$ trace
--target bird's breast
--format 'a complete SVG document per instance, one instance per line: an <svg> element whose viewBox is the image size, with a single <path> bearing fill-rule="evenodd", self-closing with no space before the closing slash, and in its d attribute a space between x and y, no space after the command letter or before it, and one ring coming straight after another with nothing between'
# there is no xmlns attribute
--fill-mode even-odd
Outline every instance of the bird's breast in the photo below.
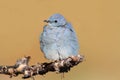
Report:
<svg viewBox="0 0 120 80"><path fill-rule="evenodd" d="M65 29L66 28L47 28L43 34L45 41L45 42L49 43L53 43L62 41L63 40L65 36L63 36Z"/></svg>

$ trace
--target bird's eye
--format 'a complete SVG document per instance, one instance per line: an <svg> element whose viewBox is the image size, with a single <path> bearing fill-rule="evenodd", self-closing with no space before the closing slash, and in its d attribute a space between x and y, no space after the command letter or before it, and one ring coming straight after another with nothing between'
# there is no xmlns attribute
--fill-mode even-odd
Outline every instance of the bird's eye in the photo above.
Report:
<svg viewBox="0 0 120 80"><path fill-rule="evenodd" d="M55 20L55 23L57 23L57 20Z"/></svg>

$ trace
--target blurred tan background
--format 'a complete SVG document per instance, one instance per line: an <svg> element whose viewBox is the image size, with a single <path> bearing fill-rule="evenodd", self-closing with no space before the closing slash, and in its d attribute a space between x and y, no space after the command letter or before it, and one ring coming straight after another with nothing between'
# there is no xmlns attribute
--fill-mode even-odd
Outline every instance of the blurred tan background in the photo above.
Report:
<svg viewBox="0 0 120 80"><path fill-rule="evenodd" d="M44 57L40 50L39 39L40 34L42 31L44 25L43 20L47 19L49 16L55 13L60 13L65 16L68 21L72 23L75 29L80 42L81 50L80 48L80 53L82 53L85 57L85 61L72 69L69 73L65 74L65 76L64 80L120 80L120 1L118 0L0 0L0 65L12 65L15 63L16 59L23 57L24 55L28 55L32 56L31 63L29 64L35 64L38 62L42 62L47 61ZM49 73L44 77L42 76L35 76L36 80L61 80L60 75L61 74ZM5 75L0 75L0 80L22 80L20 76L15 78L9 79L9 77ZM32 79L27 79L30 80Z"/></svg>

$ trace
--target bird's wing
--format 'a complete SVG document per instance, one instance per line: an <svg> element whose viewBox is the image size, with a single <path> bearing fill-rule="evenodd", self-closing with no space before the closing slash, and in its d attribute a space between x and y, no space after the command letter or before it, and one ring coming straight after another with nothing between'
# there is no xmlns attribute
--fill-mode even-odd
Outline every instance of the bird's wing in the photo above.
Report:
<svg viewBox="0 0 120 80"><path fill-rule="evenodd" d="M75 31L72 26L71 23L67 23L65 27L68 29L66 33L68 32L69 34L68 34L69 43L72 48L74 53L73 54L75 54L75 53L78 54L78 51L79 51L79 43L78 43L78 40ZM68 32L69 31L69 32Z"/></svg>
<svg viewBox="0 0 120 80"><path fill-rule="evenodd" d="M70 30L75 33L75 32L71 24L72 23L67 23L65 27L69 29Z"/></svg>
<svg viewBox="0 0 120 80"><path fill-rule="evenodd" d="M71 37L70 38L74 40L78 40L77 39L76 33L71 24L72 23L68 23L64 26L69 30L70 30L70 33Z"/></svg>

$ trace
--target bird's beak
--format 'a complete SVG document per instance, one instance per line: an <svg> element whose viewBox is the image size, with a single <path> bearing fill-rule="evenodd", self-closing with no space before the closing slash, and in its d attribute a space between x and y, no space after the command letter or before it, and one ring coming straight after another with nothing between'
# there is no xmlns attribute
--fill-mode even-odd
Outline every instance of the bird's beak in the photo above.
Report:
<svg viewBox="0 0 120 80"><path fill-rule="evenodd" d="M51 21L47 20L44 20L44 22L49 23Z"/></svg>

